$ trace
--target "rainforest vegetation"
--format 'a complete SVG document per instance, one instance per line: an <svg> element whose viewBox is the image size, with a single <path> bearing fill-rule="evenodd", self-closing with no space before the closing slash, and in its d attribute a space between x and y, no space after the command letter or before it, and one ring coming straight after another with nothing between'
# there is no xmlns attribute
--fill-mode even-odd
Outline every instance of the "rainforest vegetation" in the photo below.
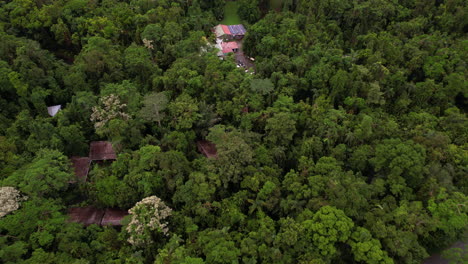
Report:
<svg viewBox="0 0 468 264"><path fill-rule="evenodd" d="M210 30L223 20L226 1L215 0L0 0L0 263L189 263L313 263L317 264L388 263L420 264L430 254L466 237L468 218L468 70L468 0L277 0L274 9L268 0L238 0L238 15L247 30L242 47L247 56L255 58L254 75L237 66L233 54L221 61L210 44L216 39ZM69 208L86 206L131 210L120 227L71 223L67 214ZM92 163L87 181L76 181L70 157L88 155L91 141L110 141L118 155L114 162ZM218 155L207 159L196 147L200 139L215 143ZM48 114L47 106L61 105L61 110L53 117Z"/></svg>

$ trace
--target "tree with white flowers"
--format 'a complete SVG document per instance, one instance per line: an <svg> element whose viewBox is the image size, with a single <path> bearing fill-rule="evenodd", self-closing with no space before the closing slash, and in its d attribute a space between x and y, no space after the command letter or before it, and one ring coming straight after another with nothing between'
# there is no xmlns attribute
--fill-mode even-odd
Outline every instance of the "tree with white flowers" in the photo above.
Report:
<svg viewBox="0 0 468 264"><path fill-rule="evenodd" d="M28 199L26 198L28 197L23 197L18 190L12 187L0 187L0 218L1 218L10 213L18 209L19 209L21 201Z"/></svg>
<svg viewBox="0 0 468 264"><path fill-rule="evenodd" d="M130 119L130 115L124 112L124 108L128 105L121 103L119 96L112 94L108 96L102 97L100 100L100 105L92 108L93 113L92 114L90 120L94 122L94 125L97 130L101 129L110 121L114 119L119 118L126 120Z"/></svg>
<svg viewBox="0 0 468 264"><path fill-rule="evenodd" d="M135 204L135 206L129 210L129 213L132 217L130 223L127 225L126 230L130 236L128 239L129 243L135 246L142 247L155 242L155 236L161 235L167 236L169 232L167 221L164 221L171 215L172 209L165 205L165 203L159 198L155 196L150 196Z"/></svg>

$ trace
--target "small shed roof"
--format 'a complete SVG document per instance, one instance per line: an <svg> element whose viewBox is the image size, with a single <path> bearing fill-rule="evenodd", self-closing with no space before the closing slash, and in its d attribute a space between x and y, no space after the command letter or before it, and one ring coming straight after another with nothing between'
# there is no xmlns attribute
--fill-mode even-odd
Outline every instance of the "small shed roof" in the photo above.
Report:
<svg viewBox="0 0 468 264"><path fill-rule="evenodd" d="M228 53L233 52L234 49L238 49L239 48L237 43L235 42L224 42L222 43L221 44L223 53L225 54Z"/></svg>
<svg viewBox="0 0 468 264"><path fill-rule="evenodd" d="M121 221L124 217L128 215L128 212L123 210L107 208L101 221L101 225L108 225L117 226L122 225L121 222Z"/></svg>
<svg viewBox="0 0 468 264"><path fill-rule="evenodd" d="M89 158L94 161L97 160L115 160L117 157L115 152L112 146L111 142L105 141L92 141L90 145L90 151Z"/></svg>
<svg viewBox="0 0 468 264"><path fill-rule="evenodd" d="M70 208L68 211L69 218L69 222L72 222L81 223L85 225L89 225L94 224L100 225L103 216L105 211L101 209L98 209L90 206L88 207L74 208Z"/></svg>
<svg viewBox="0 0 468 264"><path fill-rule="evenodd" d="M199 151L207 157L210 158L216 158L218 157L217 153L216 146L215 144L209 141L205 140L201 140L197 142L197 147Z"/></svg>
<svg viewBox="0 0 468 264"><path fill-rule="evenodd" d="M48 113L51 117L52 115L52 117L56 115L61 108L61 105L54 105L56 106L51 106L47 107Z"/></svg>
<svg viewBox="0 0 468 264"><path fill-rule="evenodd" d="M71 157L72 166L73 166L76 177L81 181L85 182L87 178L90 166L91 160L90 158L86 157Z"/></svg>
<svg viewBox="0 0 468 264"><path fill-rule="evenodd" d="M227 26L229 31L231 35L245 35L246 31L246 30L242 24L237 24L239 25L231 25Z"/></svg>

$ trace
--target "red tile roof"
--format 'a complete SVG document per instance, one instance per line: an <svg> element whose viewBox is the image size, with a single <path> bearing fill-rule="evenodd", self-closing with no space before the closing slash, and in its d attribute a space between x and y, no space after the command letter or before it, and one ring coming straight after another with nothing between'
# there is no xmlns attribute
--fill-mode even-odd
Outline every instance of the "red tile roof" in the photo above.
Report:
<svg viewBox="0 0 468 264"><path fill-rule="evenodd" d="M90 158L86 157L71 157L72 166L73 166L75 174L78 180L85 182L87 178L90 166L91 160ZM72 181L75 182L77 181Z"/></svg>
<svg viewBox="0 0 468 264"><path fill-rule="evenodd" d="M223 53L228 53L233 52L233 49L237 49L239 48L237 43L235 42L222 42L221 45Z"/></svg>
<svg viewBox="0 0 468 264"><path fill-rule="evenodd" d="M221 25L222 28L225 34L231 34L230 30L229 30L228 26L224 25Z"/></svg>
<svg viewBox="0 0 468 264"><path fill-rule="evenodd" d="M114 151L111 143L107 141L95 141L90 143L90 151L89 158L94 161L95 160L115 160L117 157Z"/></svg>
<svg viewBox="0 0 468 264"><path fill-rule="evenodd" d="M197 142L197 146L199 151L207 157L210 158L217 158L217 154L216 145L213 143L209 141L206 140L202 140Z"/></svg>

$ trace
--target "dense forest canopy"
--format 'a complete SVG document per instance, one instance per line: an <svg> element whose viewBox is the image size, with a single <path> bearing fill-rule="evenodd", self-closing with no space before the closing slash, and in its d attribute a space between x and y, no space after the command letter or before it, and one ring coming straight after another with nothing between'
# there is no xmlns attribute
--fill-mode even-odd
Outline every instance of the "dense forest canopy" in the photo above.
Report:
<svg viewBox="0 0 468 264"><path fill-rule="evenodd" d="M246 30L242 50L255 61L254 74L236 66L234 54L219 60L211 29L224 18L225 0L8 0L0 2L0 261L4 263L338 263L398 263L419 264L432 253L466 237L468 224L468 69L468 2L464 0L282 0L238 0L235 7ZM129 210L122 227L69 222L69 208L88 207ZM91 161L86 181L76 180L70 157L87 157L91 141L110 141L117 155L115 161ZM201 141L215 144L217 154L206 158L196 146ZM48 115L48 106L62 106L54 116Z"/></svg>

